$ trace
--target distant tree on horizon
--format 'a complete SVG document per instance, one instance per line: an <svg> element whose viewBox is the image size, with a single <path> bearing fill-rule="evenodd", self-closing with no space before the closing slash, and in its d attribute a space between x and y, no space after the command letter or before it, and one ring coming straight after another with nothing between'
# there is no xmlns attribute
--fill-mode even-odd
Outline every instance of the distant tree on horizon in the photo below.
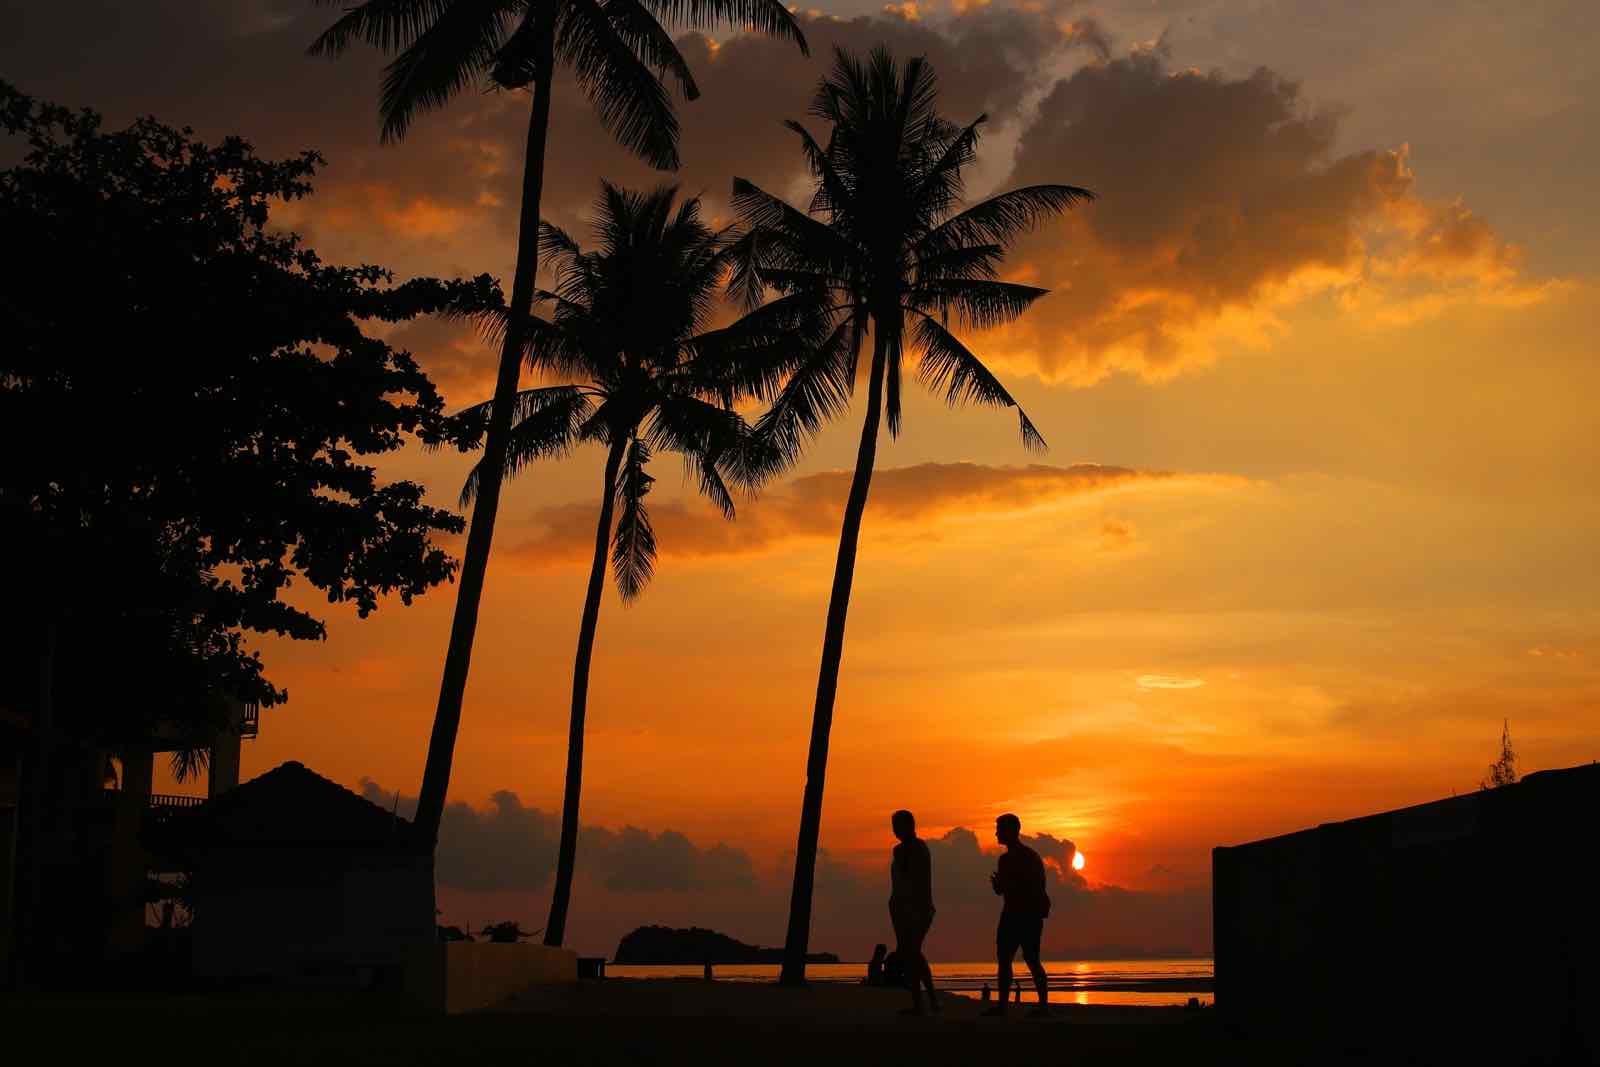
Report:
<svg viewBox="0 0 1600 1067"><path fill-rule="evenodd" d="M606 127L622 144L659 169L677 169L678 123L663 78L669 74L688 100L699 96L692 74L666 27L728 25L788 39L807 50L799 24L779 0L367 0L348 10L310 46L312 53L338 57L359 41L396 56L385 70L380 102L383 141L403 139L417 114L444 106L459 92L480 83L506 90L531 89L514 280L486 431L486 465L481 468L414 826L420 845L434 851L444 806L504 471L501 466L509 437L538 268L538 236L554 68L559 63L570 67Z"/></svg>
<svg viewBox="0 0 1600 1067"><path fill-rule="evenodd" d="M501 466L512 477L537 459L566 455L578 444L593 442L606 447L592 564L581 617L574 664L561 837L545 943L562 945L575 868L589 672L608 558L624 604L639 596L653 574L656 543L645 500L654 481L647 468L658 451L680 453L702 492L730 520L736 508L729 484L752 489L762 476L746 423L732 407L734 398L696 355L726 271L726 236L703 223L697 197L675 205L674 186L639 194L604 182L590 222L599 247L586 253L568 233L546 222L541 228L540 249L556 272L555 290L536 294L552 317L533 321L525 356L532 371L572 382L524 390L516 394L515 419ZM464 505L481 491L487 456L470 473L461 497ZM462 413L464 418L485 420L488 403ZM721 376L737 363L717 362Z"/></svg>
<svg viewBox="0 0 1600 1067"><path fill-rule="evenodd" d="M1486 790L1515 784L1518 779L1516 768L1516 756L1509 731L1509 719L1503 721L1500 755L1497 760L1489 766L1487 775L1480 781L1480 789Z"/></svg>
<svg viewBox="0 0 1600 1067"><path fill-rule="evenodd" d="M772 404L757 424L758 433L791 458L823 424L845 412L857 384L859 356L869 334L872 339L867 401L858 454L843 521L821 655L781 982L803 983L827 758L858 539L874 465L881 421L895 437L900 429L903 364L910 353L920 356L916 371L923 384L955 406L969 403L1017 409L1024 447L1043 450L1043 438L993 372L948 329L951 315L972 330L998 326L1016 319L1047 290L998 280L1008 244L1037 223L1093 196L1070 185L1036 185L1003 193L963 210L963 170L974 162L982 117L963 128L946 121L936 110L937 84L929 63L917 57L901 65L881 46L866 62L837 49L833 72L819 84L810 112L832 127L823 145L798 122L790 121L816 185L809 209L802 211L740 177L734 180L734 204L747 231L736 247L731 287L750 311L738 327L769 355L745 386Z"/></svg>

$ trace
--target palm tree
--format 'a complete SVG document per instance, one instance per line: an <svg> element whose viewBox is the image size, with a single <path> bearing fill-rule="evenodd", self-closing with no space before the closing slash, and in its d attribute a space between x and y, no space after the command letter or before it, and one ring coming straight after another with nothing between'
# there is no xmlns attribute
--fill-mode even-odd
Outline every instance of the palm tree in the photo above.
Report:
<svg viewBox="0 0 1600 1067"><path fill-rule="evenodd" d="M538 234L553 72L557 61L568 64L605 125L623 144L660 169L676 169L678 124L662 78L669 73L688 100L699 94L686 62L668 33L667 26L733 25L792 40L805 52L804 34L780 0L365 0L348 10L311 45L311 53L338 56L359 41L396 55L385 71L380 103L383 141L401 140L418 113L441 107L466 87L486 83L506 90L532 87L513 289L486 432L486 451L462 565L459 589L415 822L419 845L434 849L446 795L501 487L506 450L538 266Z"/></svg>
<svg viewBox="0 0 1600 1067"><path fill-rule="evenodd" d="M1042 450L1044 440L995 375L948 329L951 312L966 327L981 329L1012 321L1047 290L998 280L998 269L1010 241L1043 219L1093 197L1087 190L1062 184L1017 188L960 211L963 169L973 162L983 116L962 129L942 119L935 110L936 80L926 60L915 58L901 66L880 46L866 63L839 50L833 71L819 86L811 111L832 126L826 147L791 120L816 186L809 211L801 211L741 178L734 181L734 204L747 231L735 246L731 286L751 310L741 327L766 357L740 384L771 402L756 431L792 458L825 421L843 412L852 394L865 337L873 338L865 418L843 523L824 636L781 982L803 983L827 756L856 552L883 417L893 437L900 427L902 364L908 352L918 355L918 378L949 402L1018 408L1023 446Z"/></svg>
<svg viewBox="0 0 1600 1067"><path fill-rule="evenodd" d="M545 944L562 944L575 866L588 679L608 556L624 604L639 596L653 572L657 546L644 501L654 480L646 468L657 451L679 452L697 478L700 490L730 519L736 510L728 482L752 490L766 469L724 382L727 358L713 364L698 353L714 340L704 330L726 271L726 232L714 232L701 221L699 199L686 200L673 211L676 189L666 186L648 194L625 191L604 182L591 224L600 247L585 253L567 233L547 223L540 230L541 251L556 268L556 290L536 294L553 309L550 320L534 320L528 350L530 368L578 383L531 388L516 394L514 423L501 464L511 476L536 459L563 455L583 441L606 445L593 559L581 620L573 673L568 756L557 871ZM462 494L463 506L482 493L492 457L485 456L470 474ZM464 412L466 418L484 418L488 404Z"/></svg>

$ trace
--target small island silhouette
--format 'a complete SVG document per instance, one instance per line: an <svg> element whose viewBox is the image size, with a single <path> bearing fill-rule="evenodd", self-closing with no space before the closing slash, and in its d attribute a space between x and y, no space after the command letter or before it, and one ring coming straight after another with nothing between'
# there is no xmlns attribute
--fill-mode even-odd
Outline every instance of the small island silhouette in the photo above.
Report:
<svg viewBox="0 0 1600 1067"><path fill-rule="evenodd" d="M637 928L623 937L618 945L612 962L618 964L676 964L680 965L719 964L777 964L783 961L783 949L748 945L724 934L704 928L675 929L663 926L653 925ZM807 963L839 963L839 957L831 952L807 953Z"/></svg>

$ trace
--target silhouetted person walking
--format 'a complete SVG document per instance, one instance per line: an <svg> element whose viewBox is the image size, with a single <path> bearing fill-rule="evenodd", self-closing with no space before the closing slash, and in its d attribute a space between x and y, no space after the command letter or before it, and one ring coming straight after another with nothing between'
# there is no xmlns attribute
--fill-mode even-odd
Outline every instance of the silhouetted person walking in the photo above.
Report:
<svg viewBox="0 0 1600 1067"><path fill-rule="evenodd" d="M922 989L925 985L933 1011L938 1014L940 1008L932 982L931 969L923 954L923 944L933 921L934 911L932 896L931 855L926 843L916 835L914 817L910 811L899 810L892 817L892 830L900 842L893 850L891 866L891 893L889 909L897 943L896 950L904 969L906 983L912 994L911 1014L923 1014Z"/></svg>
<svg viewBox="0 0 1600 1067"><path fill-rule="evenodd" d="M1006 1013L1012 977L1012 961L1019 947L1032 976L1040 1004L1029 1015L1047 1015L1047 975L1039 957L1043 923L1050 909L1043 863L1038 853L1020 842L1020 818L1007 812L996 819L996 839L1007 849L999 858L997 870L989 876L994 892L1004 899L996 934L999 995L997 1004L986 1011L985 1015L1002 1016Z"/></svg>

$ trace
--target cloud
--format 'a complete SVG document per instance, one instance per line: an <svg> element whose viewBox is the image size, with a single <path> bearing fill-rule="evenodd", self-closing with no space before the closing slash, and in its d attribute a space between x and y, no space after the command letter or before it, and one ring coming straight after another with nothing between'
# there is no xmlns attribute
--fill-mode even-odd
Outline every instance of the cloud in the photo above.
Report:
<svg viewBox="0 0 1600 1067"><path fill-rule="evenodd" d="M1199 688L1205 685L1204 679L1195 678L1175 677L1162 675L1148 674L1137 677L1136 684L1141 691L1166 690L1186 690Z"/></svg>
<svg viewBox="0 0 1600 1067"><path fill-rule="evenodd" d="M1242 480L1214 475L1178 475L1094 464L997 466L963 462L880 469L874 477L868 515L873 528L915 527L924 535L928 521L951 517L996 516L1042 506L1077 495L1106 492L1139 484L1174 484L1197 480L1240 485ZM728 522L698 500L670 500L651 506L652 521L663 555L702 557L757 553L796 539L837 537L851 474L847 471L831 471L799 477L742 509L735 522ZM509 548L509 556L525 565L546 566L588 560L593 549L594 502L575 502L541 508L530 519L539 532Z"/></svg>
<svg viewBox="0 0 1600 1067"><path fill-rule="evenodd" d="M1407 319L1434 312L1454 299L1487 299L1515 305L1540 300L1549 288L1523 279L1521 251L1460 202L1434 202L1419 195L1408 146L1335 155L1338 116L1307 104L1298 84L1264 67L1245 77L1173 68L1160 45L1081 68L1053 85L1022 137L1008 186L1064 181L1092 188L1101 198L1025 240L1010 259L1016 278L1052 289L1027 316L992 339L1010 364L1086 385L1118 369L1160 380L1213 359L1224 337L1261 344L1281 329L1277 310L1313 295L1333 292L1351 310L1369 318Z"/></svg>
<svg viewBox="0 0 1600 1067"><path fill-rule="evenodd" d="M515 792L501 790L490 795L488 807L476 808L460 802L447 805L442 817L436 867L439 885L472 892L537 891L546 888L553 874L560 833L559 814L524 806ZM615 830L585 825L580 832L578 849L583 875L613 893L691 892L748 889L754 885L754 871L747 853L720 843L703 849L675 830L654 832L630 826ZM367 800L387 808L396 807L396 796L369 778L361 781L361 793ZM416 798L401 797L397 809L408 818L415 809Z"/></svg>
<svg viewBox="0 0 1600 1067"><path fill-rule="evenodd" d="M593 201L598 174L637 187L672 180L725 214L731 177L743 176L799 202L806 194L801 156L783 118L803 118L835 45L859 52L883 43L902 56L925 55L940 77L942 111L962 121L987 111L991 120L969 191L1041 181L1065 181L1093 188L1102 198L1026 241L1010 259L1013 275L1054 290L1016 325L984 340L988 355L1013 369L1083 385L1120 370L1159 380L1211 361L1228 341L1266 344L1283 329L1280 312L1311 295L1333 294L1347 313L1374 324L1414 321L1469 299L1515 307L1543 299L1561 284L1528 280L1520 251L1467 205L1420 196L1406 145L1337 154L1338 116L1310 106L1296 83L1265 67L1243 77L1173 67L1160 40L1119 56L1112 33L1069 0L956 4L952 14L915 4L851 18L801 11L814 58L803 58L792 45L742 33L679 38L703 95L681 105L683 171L670 176L649 170L614 143L569 75L555 86L543 211L573 225ZM197 127L205 137L241 131L269 154L319 147L331 161L314 197L279 213L332 261L378 260L405 273L494 273L509 280L528 101L524 93L468 91L443 111L424 116L400 146L378 144L376 102L383 56L359 48L337 63L308 58L304 47L335 17L329 10L260 0L218 6L154 0L129 21L121 6L92 1L89 8L0 2L0 15L12 14L29 46L0 51L5 67L25 90L107 109L114 123L144 112ZM168 62L171 40L208 41ZM82 36L84 22L118 26L102 39Z"/></svg>
<svg viewBox="0 0 1600 1067"><path fill-rule="evenodd" d="M1206 952L1210 949L1209 892L1186 886L1174 892L1143 892L1112 886L1092 886L1070 866L1075 844L1046 834L1023 835L1023 840L1045 860L1047 891L1053 904L1044 939L1046 957L1095 953ZM965 827L954 827L939 838L926 838L932 858L936 917L930 937L930 951L935 957L983 959L993 950L993 923L1000 907L987 878L995 868L998 850L982 848L978 834ZM883 911L887 885L829 857L821 857L816 880L816 944L871 944L887 923Z"/></svg>
<svg viewBox="0 0 1600 1067"><path fill-rule="evenodd" d="M608 946L631 927L657 921L707 925L760 943L780 943L792 873L792 855L758 873L745 849L721 843L705 849L674 830L656 832L632 827L616 830L585 826L579 840L575 919L583 945ZM482 807L452 802L442 818L436 872L451 921L478 923L515 914L532 921L545 907L559 836L559 814L523 805L515 792L500 790ZM1071 867L1075 843L1049 834L1023 835L1044 861L1053 914L1046 930L1046 949L1067 955L1093 949L1208 949L1207 894L1186 888L1178 893L1148 893L1090 884ZM937 917L932 948L946 958L984 958L990 950L998 904L988 882L998 851L984 849L975 831L960 826L928 841L933 862ZM816 871L813 945L852 955L887 937L886 878L823 850ZM361 795L387 809L397 806L395 794L369 778L361 780ZM415 809L415 797L400 797L397 810L408 817Z"/></svg>
<svg viewBox="0 0 1600 1067"><path fill-rule="evenodd" d="M448 320L438 316L424 316L409 321L387 332L384 339L393 346L410 352L439 389L451 411L491 397L493 391L498 353L483 340L475 324Z"/></svg>

